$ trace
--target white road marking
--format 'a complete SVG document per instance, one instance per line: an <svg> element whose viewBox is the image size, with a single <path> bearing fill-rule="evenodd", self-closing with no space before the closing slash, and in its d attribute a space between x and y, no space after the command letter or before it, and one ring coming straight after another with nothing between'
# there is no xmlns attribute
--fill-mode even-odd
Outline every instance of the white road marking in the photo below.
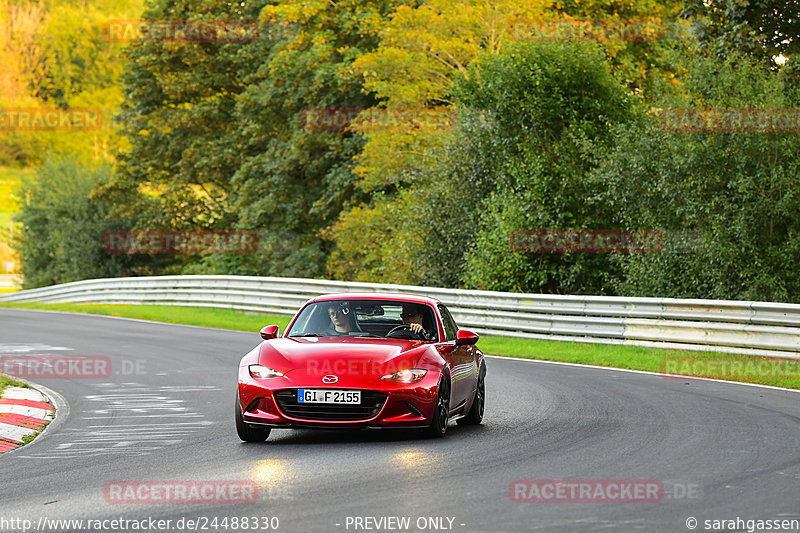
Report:
<svg viewBox="0 0 800 533"><path fill-rule="evenodd" d="M69 440L40 455L32 454L24 457L42 459L61 459L100 455L146 455L162 448L179 444L196 433L202 431L214 423L207 420L180 396L188 392L207 392L221 389L215 386L177 387L150 387L137 383L103 383L94 385L101 392L84 397L90 405L79 419L93 421L91 425L80 429L64 428L56 435ZM171 415L179 416L180 421L164 422Z"/></svg>
<svg viewBox="0 0 800 533"><path fill-rule="evenodd" d="M35 352L58 351L72 351L72 348L55 346L50 346L45 344L35 343L8 343L6 344L0 344L0 355L5 354L23 354Z"/></svg>

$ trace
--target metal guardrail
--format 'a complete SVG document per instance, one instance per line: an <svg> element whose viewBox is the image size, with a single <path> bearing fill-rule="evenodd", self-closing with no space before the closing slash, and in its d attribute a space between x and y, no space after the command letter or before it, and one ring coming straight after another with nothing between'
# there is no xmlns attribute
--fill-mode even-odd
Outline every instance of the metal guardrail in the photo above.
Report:
<svg viewBox="0 0 800 533"><path fill-rule="evenodd" d="M307 279L231 276L161 276L88 280L0 295L0 301L175 305L224 308L262 313L293 314L308 299L321 294L337 292L400 292L437 298L449 307L460 326L485 334L572 341L653 346L677 349L717 351L800 359L800 305L762 302L524 294Z"/></svg>

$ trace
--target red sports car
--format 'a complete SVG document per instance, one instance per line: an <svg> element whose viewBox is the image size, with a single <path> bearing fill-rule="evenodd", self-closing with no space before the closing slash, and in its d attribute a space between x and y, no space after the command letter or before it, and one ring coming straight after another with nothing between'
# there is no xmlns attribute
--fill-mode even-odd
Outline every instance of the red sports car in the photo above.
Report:
<svg viewBox="0 0 800 533"><path fill-rule="evenodd" d="M292 319L285 335L279 336L278 326L267 326L260 331L264 341L240 361L235 417L238 436L245 442L266 441L272 428L308 427L319 428L424 428L432 436L443 437L450 419L462 424L480 424L484 415L486 363L482 352L475 346L479 335L458 328L447 308L435 299L408 295L347 293L322 296L309 300Z"/></svg>

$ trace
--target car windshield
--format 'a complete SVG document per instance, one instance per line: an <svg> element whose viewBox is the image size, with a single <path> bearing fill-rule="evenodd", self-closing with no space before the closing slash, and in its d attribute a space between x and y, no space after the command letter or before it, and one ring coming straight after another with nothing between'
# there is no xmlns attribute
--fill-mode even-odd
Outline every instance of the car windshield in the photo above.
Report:
<svg viewBox="0 0 800 533"><path fill-rule="evenodd" d="M333 300L311 303L304 308L292 325L287 337L372 337L434 341L438 340L438 333L433 309L429 305L392 300L366 300L351 299L347 300Z"/></svg>

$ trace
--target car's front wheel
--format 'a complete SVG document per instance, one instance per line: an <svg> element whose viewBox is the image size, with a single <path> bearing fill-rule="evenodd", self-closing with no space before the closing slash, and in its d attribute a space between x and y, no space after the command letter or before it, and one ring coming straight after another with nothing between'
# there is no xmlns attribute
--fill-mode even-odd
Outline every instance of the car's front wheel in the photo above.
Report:
<svg viewBox="0 0 800 533"><path fill-rule="evenodd" d="M235 413L235 418L237 433L240 439L245 442L262 442L266 441L272 429L267 427L265 428L255 427L244 422L239 395L237 391Z"/></svg>
<svg viewBox="0 0 800 533"><path fill-rule="evenodd" d="M458 423L464 425L477 425L481 424L484 415L485 407L485 371L483 368L479 375L474 399L471 407L466 416L458 420Z"/></svg>
<svg viewBox="0 0 800 533"><path fill-rule="evenodd" d="M439 438L444 436L446 432L449 416L450 390L450 382L443 378L439 385L434 412L431 424L427 429L427 436Z"/></svg>

